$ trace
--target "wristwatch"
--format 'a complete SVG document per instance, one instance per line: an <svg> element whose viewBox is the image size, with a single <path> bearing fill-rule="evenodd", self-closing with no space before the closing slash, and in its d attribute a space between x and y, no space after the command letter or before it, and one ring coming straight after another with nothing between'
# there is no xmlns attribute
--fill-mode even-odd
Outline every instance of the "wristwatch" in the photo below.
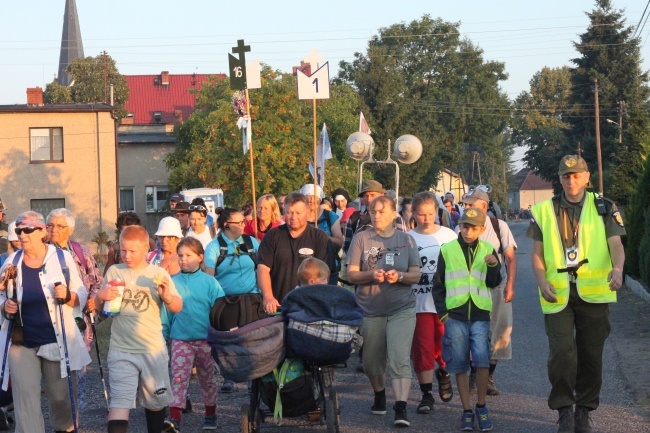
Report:
<svg viewBox="0 0 650 433"><path fill-rule="evenodd" d="M397 280L398 282L402 282L403 280L403 273L401 272L399 272L399 275Z"/></svg>

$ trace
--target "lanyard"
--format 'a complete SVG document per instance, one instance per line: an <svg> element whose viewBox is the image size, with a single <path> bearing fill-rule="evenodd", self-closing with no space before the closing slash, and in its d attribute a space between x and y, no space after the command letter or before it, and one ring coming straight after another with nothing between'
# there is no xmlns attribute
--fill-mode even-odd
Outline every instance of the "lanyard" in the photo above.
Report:
<svg viewBox="0 0 650 433"><path fill-rule="evenodd" d="M564 235L565 242L569 242L569 236L567 232L568 220L567 211L564 207L563 209ZM573 231L573 246L575 246L577 242L578 231L579 227L579 222L574 224L573 219L575 218L571 218L570 220Z"/></svg>

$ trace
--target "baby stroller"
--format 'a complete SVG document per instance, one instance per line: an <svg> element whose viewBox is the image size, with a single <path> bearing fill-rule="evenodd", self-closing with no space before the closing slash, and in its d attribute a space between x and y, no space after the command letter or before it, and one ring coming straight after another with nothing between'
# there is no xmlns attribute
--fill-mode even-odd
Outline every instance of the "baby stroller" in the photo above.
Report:
<svg viewBox="0 0 650 433"><path fill-rule="evenodd" d="M240 426L242 433L258 433L265 417L273 417L276 423L281 423L282 417L297 417L308 415L310 420L318 420L331 433L340 432L338 393L331 388L326 398L324 384L323 369L330 365L345 362L350 355L352 337L363 318L352 293L337 286L315 285L293 290L283 301L282 316L276 316L250 323L234 331L221 332L209 329L208 341L212 346L212 354L219 366L224 378L239 382L252 381L249 396L249 403L241 406Z"/></svg>

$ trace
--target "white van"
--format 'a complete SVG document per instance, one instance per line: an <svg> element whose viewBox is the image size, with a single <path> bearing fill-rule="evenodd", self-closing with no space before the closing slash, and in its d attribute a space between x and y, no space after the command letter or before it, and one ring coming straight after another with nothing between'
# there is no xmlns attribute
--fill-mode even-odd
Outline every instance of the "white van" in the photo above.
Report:
<svg viewBox="0 0 650 433"><path fill-rule="evenodd" d="M180 191L184 201L190 203L196 198L202 198L204 201L208 209L208 213L214 215L215 209L219 207L224 208L224 200L223 191L219 188L195 188L186 190Z"/></svg>

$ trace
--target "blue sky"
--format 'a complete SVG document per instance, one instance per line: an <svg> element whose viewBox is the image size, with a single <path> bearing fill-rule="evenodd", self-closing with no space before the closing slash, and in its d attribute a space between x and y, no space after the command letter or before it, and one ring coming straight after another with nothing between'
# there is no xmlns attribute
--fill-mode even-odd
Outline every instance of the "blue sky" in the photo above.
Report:
<svg viewBox="0 0 650 433"><path fill-rule="evenodd" d="M227 71L227 53L240 37L253 47L248 59L255 57L277 69L289 70L314 48L330 62L332 75L337 73L339 60L351 60L355 51L364 51L368 40L380 28L398 22L415 20L426 14L449 21L460 21L462 34L484 49L486 59L505 62L510 78L501 85L511 98L527 88L531 76L543 67L565 65L576 53L571 44L586 28L588 21L584 12L593 8L594 2L585 0L548 0L544 1L512 0L397 1L329 0L227 2L212 0L175 1L163 0L115 0L108 2L77 0L85 54L94 56L105 50L116 60L121 74L153 74L165 70L175 73L217 73ZM26 103L26 87L45 86L57 71L65 0L28 0L3 7L3 23L0 27L0 104ZM624 9L628 24L636 26L646 5L646 0L612 0L615 7ZM644 44L642 52L647 70L650 45ZM650 36L649 24L641 35L644 41Z"/></svg>

